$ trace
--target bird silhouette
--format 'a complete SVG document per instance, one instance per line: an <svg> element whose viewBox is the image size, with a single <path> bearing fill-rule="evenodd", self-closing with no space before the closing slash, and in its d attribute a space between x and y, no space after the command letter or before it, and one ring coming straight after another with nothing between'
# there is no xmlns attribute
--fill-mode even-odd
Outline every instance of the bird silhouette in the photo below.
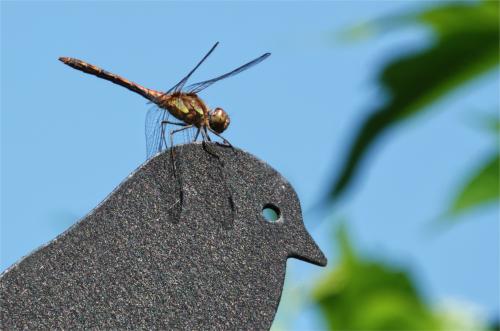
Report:
<svg viewBox="0 0 500 331"><path fill-rule="evenodd" d="M26 257L3 273L0 278L0 329L68 329L83 328L106 329L246 329L253 330L270 328L279 303L283 285L287 258L293 257L321 266L326 265L326 259L304 227L299 200L290 184L274 169L246 152L213 144L188 144L175 147L175 159L168 150L149 160L132 174L99 205L85 217L51 242ZM263 208L273 209L278 220L268 222L262 215ZM171 162L177 163L174 173Z"/></svg>

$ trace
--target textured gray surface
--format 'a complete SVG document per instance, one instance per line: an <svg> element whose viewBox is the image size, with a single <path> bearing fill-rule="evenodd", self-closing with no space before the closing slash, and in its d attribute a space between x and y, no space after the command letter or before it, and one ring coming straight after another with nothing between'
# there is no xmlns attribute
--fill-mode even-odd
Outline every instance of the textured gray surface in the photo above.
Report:
<svg viewBox="0 0 500 331"><path fill-rule="evenodd" d="M303 226L300 205L294 190L280 174L253 156L240 150L213 145L207 146L219 156L220 160L206 152L199 143L176 147L175 161L184 194L182 210L175 202L179 200L179 181L173 178L169 154L163 153L145 163L88 215L53 241L29 255L0 276L0 329L26 328L31 329L76 328L119 329L268 329L271 325L281 296L287 257L294 257L320 265L326 265L326 260ZM270 202L280 208L281 218L274 223L266 222L261 215L262 207ZM233 198L234 208L229 204L229 190Z"/></svg>

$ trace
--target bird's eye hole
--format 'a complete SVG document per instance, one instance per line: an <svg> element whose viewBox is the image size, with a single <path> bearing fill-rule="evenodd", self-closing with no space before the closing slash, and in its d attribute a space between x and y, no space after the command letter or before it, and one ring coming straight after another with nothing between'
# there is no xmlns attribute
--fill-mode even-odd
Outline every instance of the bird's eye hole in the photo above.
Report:
<svg viewBox="0 0 500 331"><path fill-rule="evenodd" d="M280 209L276 206L272 204L269 203L265 205L264 206L262 210L262 215L267 222L273 223L279 220L281 215L280 213Z"/></svg>

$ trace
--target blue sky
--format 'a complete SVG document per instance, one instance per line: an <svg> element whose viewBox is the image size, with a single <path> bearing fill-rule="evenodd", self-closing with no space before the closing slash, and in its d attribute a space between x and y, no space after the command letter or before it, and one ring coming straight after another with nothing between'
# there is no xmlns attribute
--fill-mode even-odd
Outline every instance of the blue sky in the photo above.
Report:
<svg viewBox="0 0 500 331"><path fill-rule="evenodd" d="M192 78L192 83L224 73L265 52L272 52L271 57L251 70L214 85L201 94L211 107L221 106L231 115L231 126L225 135L233 144L265 160L289 179L297 191L306 211L322 196L333 174L338 169L360 120L383 96L374 81L380 66L401 52L423 47L429 42L427 31L414 27L355 43L342 42L337 37L340 31L364 21L421 7L417 2L404 1L340 2L239 2L1 2L1 270L56 236L102 201L122 180L145 160L144 117L148 107L140 96L107 82L78 72L56 61L59 56L77 57L154 89L167 90L186 74L216 40L221 45ZM474 303L492 317L499 308L499 231L497 206L465 215L459 224L438 234L428 234L428 226L443 210L464 178L494 148L493 139L473 122L481 115L498 109L498 71L480 78L438 103L417 119L398 126L376 146L356 188L335 212L347 220L354 239L361 250L409 268L415 273L422 289L433 302L454 298ZM336 255L329 224L306 214L306 224L334 264ZM290 260L287 285L320 276L326 270Z"/></svg>

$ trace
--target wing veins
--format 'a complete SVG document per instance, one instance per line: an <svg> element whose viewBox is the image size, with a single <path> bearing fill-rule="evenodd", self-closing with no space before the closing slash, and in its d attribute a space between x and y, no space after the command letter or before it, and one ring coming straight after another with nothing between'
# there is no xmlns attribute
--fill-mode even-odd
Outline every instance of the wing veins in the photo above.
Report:
<svg viewBox="0 0 500 331"><path fill-rule="evenodd" d="M167 94L172 92L180 92L189 78L199 67L208 57L214 50L217 46L218 46L219 42L216 42L212 47L198 63L188 74L169 90L166 92Z"/></svg>
<svg viewBox="0 0 500 331"><path fill-rule="evenodd" d="M219 76L215 78L197 83L191 85L187 87L188 93L197 93L208 87L214 83L218 81L235 75L250 68L251 67L261 62L271 55L270 53L265 53L259 57L233 70L225 74Z"/></svg>

